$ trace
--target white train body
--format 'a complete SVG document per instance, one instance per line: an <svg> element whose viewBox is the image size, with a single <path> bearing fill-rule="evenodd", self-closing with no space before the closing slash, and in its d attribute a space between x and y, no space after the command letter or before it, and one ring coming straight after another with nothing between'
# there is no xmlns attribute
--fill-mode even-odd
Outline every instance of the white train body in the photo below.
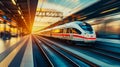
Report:
<svg viewBox="0 0 120 67"><path fill-rule="evenodd" d="M76 42L92 42L96 41L96 35L94 31L91 26L87 23L79 21L76 21L68 23L58 26L48 29L41 31L40 30L40 35L45 36L57 38L63 39Z"/></svg>

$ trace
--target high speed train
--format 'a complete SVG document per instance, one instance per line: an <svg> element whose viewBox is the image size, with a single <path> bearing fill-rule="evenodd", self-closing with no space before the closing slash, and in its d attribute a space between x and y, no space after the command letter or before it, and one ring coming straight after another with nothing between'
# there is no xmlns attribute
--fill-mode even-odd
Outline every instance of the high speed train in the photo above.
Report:
<svg viewBox="0 0 120 67"><path fill-rule="evenodd" d="M73 22L72 22L61 25L51 28L40 31L40 35L50 37L56 38L63 39L67 41L76 43L83 42L89 42L87 43L91 42L95 42L96 40L96 36L95 32L91 26L91 25L85 22L79 21L75 21Z"/></svg>

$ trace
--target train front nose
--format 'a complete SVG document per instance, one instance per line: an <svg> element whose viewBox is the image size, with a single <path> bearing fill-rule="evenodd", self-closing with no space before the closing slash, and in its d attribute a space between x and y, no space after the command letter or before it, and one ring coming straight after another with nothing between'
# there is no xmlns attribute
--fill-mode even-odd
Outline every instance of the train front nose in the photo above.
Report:
<svg viewBox="0 0 120 67"><path fill-rule="evenodd" d="M96 40L96 36L93 34L85 34L84 41L87 42L95 42Z"/></svg>

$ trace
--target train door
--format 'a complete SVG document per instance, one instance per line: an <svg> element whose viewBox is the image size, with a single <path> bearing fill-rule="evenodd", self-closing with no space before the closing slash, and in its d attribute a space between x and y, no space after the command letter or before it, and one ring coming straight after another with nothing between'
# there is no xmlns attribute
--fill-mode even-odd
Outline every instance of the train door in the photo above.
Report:
<svg viewBox="0 0 120 67"><path fill-rule="evenodd" d="M73 36L72 35L72 28L67 28L67 33L69 34L68 39L71 40L72 40Z"/></svg>
<svg viewBox="0 0 120 67"><path fill-rule="evenodd" d="M63 39L68 39L66 38L67 30L66 28L65 28L63 28L63 35L62 33Z"/></svg>
<svg viewBox="0 0 120 67"><path fill-rule="evenodd" d="M60 29L60 32L59 32L61 40L63 37L63 29Z"/></svg>
<svg viewBox="0 0 120 67"><path fill-rule="evenodd" d="M66 36L67 40L67 43L71 44L75 44L73 40L73 37L72 28L67 28L66 33L69 35Z"/></svg>
<svg viewBox="0 0 120 67"><path fill-rule="evenodd" d="M64 28L63 33L63 39L70 40L70 37L69 28Z"/></svg>

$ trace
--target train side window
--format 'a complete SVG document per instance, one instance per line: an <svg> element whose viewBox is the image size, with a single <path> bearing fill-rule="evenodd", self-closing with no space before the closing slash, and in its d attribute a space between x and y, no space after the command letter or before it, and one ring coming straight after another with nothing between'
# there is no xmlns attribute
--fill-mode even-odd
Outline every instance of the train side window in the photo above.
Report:
<svg viewBox="0 0 120 67"><path fill-rule="evenodd" d="M55 28L54 33L60 33L60 29L56 29Z"/></svg>
<svg viewBox="0 0 120 67"><path fill-rule="evenodd" d="M63 29L60 29L60 33L63 33Z"/></svg>
<svg viewBox="0 0 120 67"><path fill-rule="evenodd" d="M73 28L72 31L72 33L77 34L82 34L80 33L82 32L77 29Z"/></svg>
<svg viewBox="0 0 120 67"><path fill-rule="evenodd" d="M70 28L69 32L72 33L72 28Z"/></svg>
<svg viewBox="0 0 120 67"><path fill-rule="evenodd" d="M67 32L65 28L63 29L63 33L66 33Z"/></svg>
<svg viewBox="0 0 120 67"><path fill-rule="evenodd" d="M61 33L63 33L63 29L61 29Z"/></svg>
<svg viewBox="0 0 120 67"><path fill-rule="evenodd" d="M67 28L67 33L72 33L72 29L71 28Z"/></svg>
<svg viewBox="0 0 120 67"><path fill-rule="evenodd" d="M69 33L69 28L67 28L67 33Z"/></svg>

